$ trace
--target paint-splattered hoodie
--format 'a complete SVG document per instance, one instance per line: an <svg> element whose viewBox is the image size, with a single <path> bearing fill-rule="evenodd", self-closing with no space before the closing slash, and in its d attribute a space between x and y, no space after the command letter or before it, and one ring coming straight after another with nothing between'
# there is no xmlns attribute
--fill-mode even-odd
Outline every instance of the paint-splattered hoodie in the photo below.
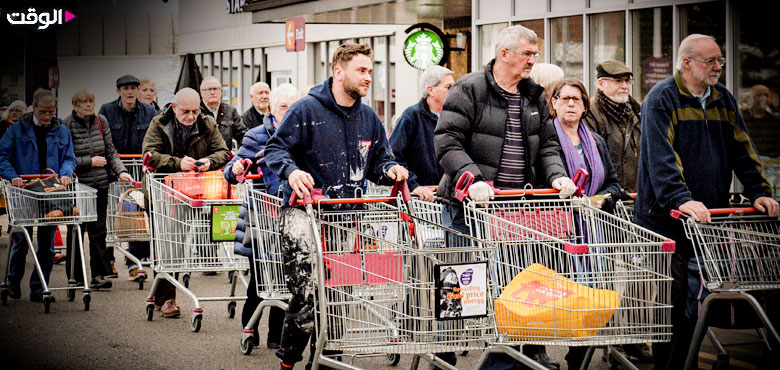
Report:
<svg viewBox="0 0 780 370"><path fill-rule="evenodd" d="M289 109L277 131L268 142L265 152L265 162L284 182L282 186L286 203L292 191L286 180L296 168L311 174L315 182L315 188L322 188L324 194L331 198L346 198L355 196L355 190L359 188L365 190L366 179L379 184L391 184L392 180L386 177L386 172L396 164L387 140L386 133L376 113L368 106L362 104L359 97L351 107L342 107L337 104L331 90L332 78L328 78L323 84L313 87L307 96L293 104Z"/></svg>

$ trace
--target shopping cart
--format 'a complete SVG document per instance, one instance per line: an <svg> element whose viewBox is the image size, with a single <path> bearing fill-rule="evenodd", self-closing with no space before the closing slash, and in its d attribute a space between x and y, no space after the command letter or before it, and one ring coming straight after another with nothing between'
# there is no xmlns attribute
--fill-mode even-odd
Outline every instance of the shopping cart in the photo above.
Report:
<svg viewBox="0 0 780 370"><path fill-rule="evenodd" d="M634 200L628 200L618 199L615 204L615 214L620 217L630 222L634 222ZM630 193L629 195L635 199L637 195L636 193Z"/></svg>
<svg viewBox="0 0 780 370"><path fill-rule="evenodd" d="M710 209L712 219L710 223L700 223L676 210L672 211L672 217L681 219L687 236L692 242L697 259L702 283L711 293L705 299L700 309L695 331L686 362L686 368L693 368L703 338L708 329L707 316L713 302L717 300L746 301L751 305L764 326L765 332L758 330L763 342L767 342L767 336L771 336L775 343L780 343L780 337L761 305L750 292L780 289L780 219L761 215L753 208L728 208L726 209Z"/></svg>
<svg viewBox="0 0 780 370"><path fill-rule="evenodd" d="M212 200L191 198L172 186L166 185L165 178L168 175L148 172L145 177L148 194L150 198L149 205L151 217L151 240L153 252L152 267L156 274L146 302L147 320L152 321L154 309L154 295L160 281L164 279L168 281L194 301L194 307L190 325L193 332L200 331L203 311L200 301L228 301L228 313L231 318L235 315L236 301L245 300L245 296L235 296L236 281L241 280L245 287L247 283L241 273L248 269L249 265L246 257L233 255L233 238L219 239L217 234L230 235L230 218L237 218L238 209L229 209L240 207L240 199L230 199ZM189 289L190 272L234 272L229 296L199 297ZM227 215L224 221L218 221L217 214ZM183 274L181 283L175 278L179 273Z"/></svg>
<svg viewBox="0 0 780 370"><path fill-rule="evenodd" d="M84 307L85 311L89 310L91 300L87 277L87 271L84 260L84 249L82 237L77 238L79 249L74 253L80 253L83 284L75 281L75 264L71 264L70 279L65 287L50 287L45 280L36 253L28 227L34 227L68 225L75 225L78 235L82 235L80 224L86 222L95 222L97 218L96 205L97 191L89 186L79 183L74 176L72 184L68 186L66 191L56 192L37 192L14 186L6 180L2 180L2 188L7 197L7 211L9 215L9 225L13 232L22 232L28 244L29 250L32 256L36 272L40 278L43 290L44 313L49 313L52 300L51 292L55 290L67 290L68 301L73 301L75 297L75 290L82 290ZM0 292L3 306L7 304L8 293L8 268L10 264L11 246L9 242L8 255L4 283ZM49 211L56 209L66 209L65 215L58 217L50 217ZM20 175L24 179L35 179L47 177L52 175ZM69 211L72 206L75 210Z"/></svg>
<svg viewBox="0 0 780 370"><path fill-rule="evenodd" d="M614 359L629 368L636 368L619 352L613 349L614 345L665 342L671 339L670 261L675 245L674 241L591 206L579 199L558 199L556 190L549 189L524 189L520 190L496 190L496 201L476 202L469 199L464 203L466 222L475 237L495 244L497 249L490 259L491 276L496 318L496 336L476 367L481 369L490 353L504 353L532 368L544 368L512 347L531 344L579 347L588 347L583 366L587 367L595 347L604 347L610 361ZM459 192L468 189L468 181L459 181Z"/></svg>
<svg viewBox="0 0 780 370"><path fill-rule="evenodd" d="M138 242L149 242L151 234L149 218L145 210L145 203L140 181L143 177L143 161L141 155L127 155L119 154L120 159L135 181L117 181L109 184L107 212L107 233L106 242L115 246L115 250L118 251L138 267L136 280L139 290L143 290L147 274L143 267L152 265L149 260L141 260L122 247L121 243Z"/></svg>
<svg viewBox="0 0 780 370"><path fill-rule="evenodd" d="M253 185L253 181L262 181L262 174L245 176L251 181L243 182L238 185L245 201L248 205L247 220L247 232L252 242L254 270L257 296L263 299L244 328L242 334L240 345L241 352L246 355L251 354L253 347L251 340L255 334L253 327L262 317L265 308L276 307L286 310L290 295L284 278L282 253L279 226L280 212L282 204L282 199L256 189Z"/></svg>
<svg viewBox="0 0 780 370"><path fill-rule="evenodd" d="M322 365L343 369L358 369L352 365L324 355L323 351L340 353L341 359L381 354L388 356L389 361L394 354L414 354L413 369L423 359L445 369L454 369L432 354L444 352L459 352L484 348L487 339L493 337L492 308L487 287L487 255L493 249L478 240L415 216L415 207L406 188L404 198L410 211L407 215L395 204L397 189L392 190L390 197L334 200L312 197L304 200L317 253L312 270L316 276L312 280L318 296L316 321L318 330L314 367ZM363 208L348 210L328 210L332 205L360 204Z"/></svg>

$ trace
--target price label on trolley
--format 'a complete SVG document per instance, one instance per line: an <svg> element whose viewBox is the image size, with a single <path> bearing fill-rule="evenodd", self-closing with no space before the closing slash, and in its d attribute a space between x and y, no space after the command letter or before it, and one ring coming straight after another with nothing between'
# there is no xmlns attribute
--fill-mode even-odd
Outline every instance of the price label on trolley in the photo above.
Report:
<svg viewBox="0 0 780 370"><path fill-rule="evenodd" d="M220 242L233 241L235 237L235 234L240 211L240 205L212 205L211 210L211 242Z"/></svg>
<svg viewBox="0 0 780 370"><path fill-rule="evenodd" d="M448 320L487 316L487 262L477 262L475 263L442 264L434 266L434 273L437 285L436 290L436 305L435 312L437 320Z"/></svg>

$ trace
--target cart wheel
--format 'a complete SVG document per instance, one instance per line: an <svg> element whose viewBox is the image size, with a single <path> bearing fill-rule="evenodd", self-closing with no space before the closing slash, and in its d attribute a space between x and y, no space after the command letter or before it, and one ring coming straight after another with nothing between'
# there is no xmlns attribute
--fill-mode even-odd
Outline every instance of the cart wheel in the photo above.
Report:
<svg viewBox="0 0 780 370"><path fill-rule="evenodd" d="M90 295L84 295L83 299L84 307L84 311L89 311L90 307L91 297Z"/></svg>
<svg viewBox="0 0 780 370"><path fill-rule="evenodd" d="M144 288L145 276L139 276L137 279L138 288L139 290L143 290Z"/></svg>
<svg viewBox="0 0 780 370"><path fill-rule="evenodd" d="M3 289L0 293L0 300L2 301L2 305L4 306L7 305L8 297L8 291L7 289Z"/></svg>
<svg viewBox="0 0 780 370"><path fill-rule="evenodd" d="M75 290L69 289L67 291L67 298L69 302L73 302L75 299Z"/></svg>
<svg viewBox="0 0 780 370"><path fill-rule="evenodd" d="M50 296L47 296L43 298L44 308L44 313L46 314L50 313L50 309L51 303L52 301Z"/></svg>
<svg viewBox="0 0 780 370"><path fill-rule="evenodd" d="M232 283L233 281L234 275L234 271L230 271L228 274L228 283Z"/></svg>
<svg viewBox="0 0 780 370"><path fill-rule="evenodd" d="M460 355L466 357L464 356L468 356L469 351L462 351Z"/></svg>
<svg viewBox="0 0 780 370"><path fill-rule="evenodd" d="M229 316L231 319L235 317L236 307L236 303L235 301L231 301L230 303L229 301L227 308Z"/></svg>
<svg viewBox="0 0 780 370"><path fill-rule="evenodd" d="M390 353L386 354L386 361L389 365L390 366L395 366L399 363L400 359L400 354L393 354Z"/></svg>
<svg viewBox="0 0 780 370"><path fill-rule="evenodd" d="M202 315L198 314L193 316L190 323L192 331L195 333L199 332L201 328L201 325Z"/></svg>
<svg viewBox="0 0 780 370"><path fill-rule="evenodd" d="M187 289L189 286L190 276L189 274L184 274L182 278L183 284Z"/></svg>
<svg viewBox="0 0 780 370"><path fill-rule="evenodd" d="M146 317L147 321L153 321L154 307L152 304L148 304L146 307Z"/></svg>
<svg viewBox="0 0 780 370"><path fill-rule="evenodd" d="M245 355L250 355L253 349L253 345L251 341L253 336L249 335L251 336L242 336L240 344L240 349L242 354Z"/></svg>

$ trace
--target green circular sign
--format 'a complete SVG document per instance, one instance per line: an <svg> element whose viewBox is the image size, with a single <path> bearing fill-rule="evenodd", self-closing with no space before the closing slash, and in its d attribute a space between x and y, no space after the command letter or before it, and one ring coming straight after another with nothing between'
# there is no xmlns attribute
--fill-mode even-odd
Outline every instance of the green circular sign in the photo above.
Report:
<svg viewBox="0 0 780 370"><path fill-rule="evenodd" d="M407 62L412 66L418 69L425 69L429 67L440 63L444 56L445 49L441 38L434 32L427 30L420 30L409 35L404 44L404 55Z"/></svg>

